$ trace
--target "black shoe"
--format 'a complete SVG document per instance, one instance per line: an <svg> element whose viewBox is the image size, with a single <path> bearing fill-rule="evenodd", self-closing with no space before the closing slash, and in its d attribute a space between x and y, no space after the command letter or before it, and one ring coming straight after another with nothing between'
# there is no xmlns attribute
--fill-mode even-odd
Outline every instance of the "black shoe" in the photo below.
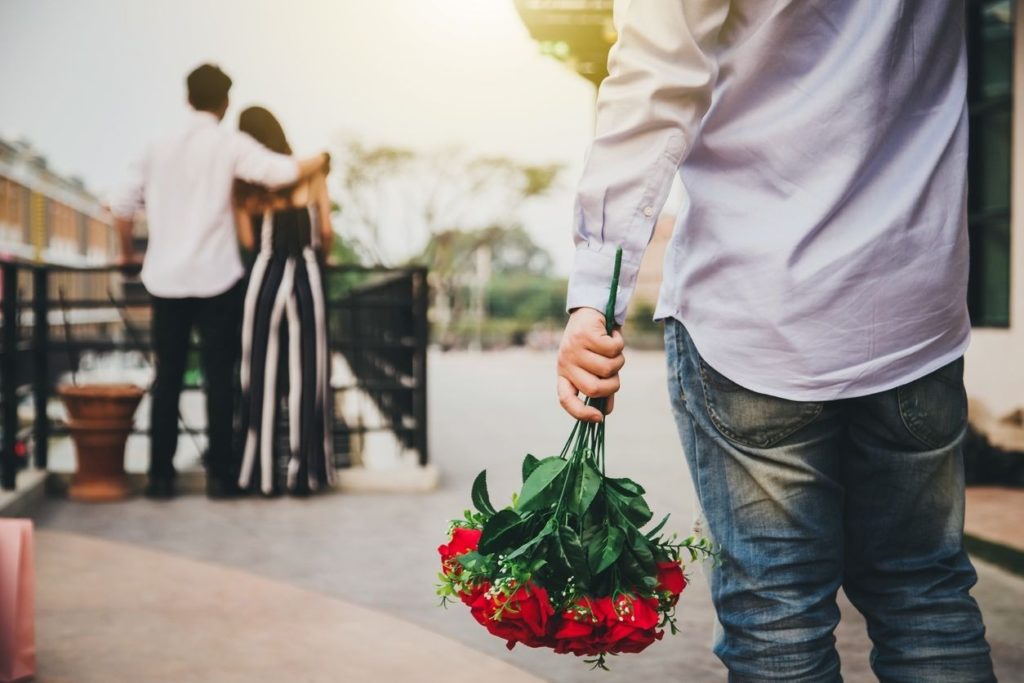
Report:
<svg viewBox="0 0 1024 683"><path fill-rule="evenodd" d="M214 476L208 475L206 487L207 497L212 500L224 500L238 498L245 495L246 491L238 486L237 482L231 479L224 479Z"/></svg>
<svg viewBox="0 0 1024 683"><path fill-rule="evenodd" d="M144 494L148 499L166 501L174 498L176 494L174 477L156 477L150 476Z"/></svg>

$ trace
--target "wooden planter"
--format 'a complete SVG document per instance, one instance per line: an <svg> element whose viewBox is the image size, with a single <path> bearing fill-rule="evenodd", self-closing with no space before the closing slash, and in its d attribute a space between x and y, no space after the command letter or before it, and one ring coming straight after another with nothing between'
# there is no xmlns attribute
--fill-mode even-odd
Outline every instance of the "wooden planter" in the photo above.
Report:
<svg viewBox="0 0 1024 683"><path fill-rule="evenodd" d="M101 502L121 500L131 494L124 466L125 445L134 425L134 414L145 392L142 388L129 384L91 384L87 385L61 385L57 390L69 415L68 424L75 447L77 467L69 490L69 498L80 501Z"/></svg>

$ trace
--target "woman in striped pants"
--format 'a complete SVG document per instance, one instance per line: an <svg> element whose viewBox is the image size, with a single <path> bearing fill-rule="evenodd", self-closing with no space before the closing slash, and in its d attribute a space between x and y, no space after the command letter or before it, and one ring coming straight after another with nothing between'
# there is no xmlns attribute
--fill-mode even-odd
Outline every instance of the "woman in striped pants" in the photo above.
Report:
<svg viewBox="0 0 1024 683"><path fill-rule="evenodd" d="M283 492L306 494L333 484L332 429L332 394L330 388L330 366L322 266L331 244L330 203L323 173L307 182L275 192L238 182L235 193L236 218L241 244L250 249L259 246L251 272L244 307L241 372L243 449L239 485L268 495ZM240 128L273 151L291 155L282 127L268 110L254 106L241 113Z"/></svg>

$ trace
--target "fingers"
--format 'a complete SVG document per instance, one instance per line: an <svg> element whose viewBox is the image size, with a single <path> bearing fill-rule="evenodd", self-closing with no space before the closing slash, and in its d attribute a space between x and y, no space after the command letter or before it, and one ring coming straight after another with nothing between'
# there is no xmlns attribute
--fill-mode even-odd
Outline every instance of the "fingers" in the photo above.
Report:
<svg viewBox="0 0 1024 683"><path fill-rule="evenodd" d="M580 397L580 393L592 398L612 397L620 388L619 373L626 362L623 354L624 342L621 332L616 329L611 335L607 334L604 315L595 309L581 308L572 313L563 336L558 358L558 394L561 405L568 413L577 419L595 422L603 421L602 409L586 405ZM609 400L605 410L610 413L613 402Z"/></svg>
<svg viewBox="0 0 1024 683"><path fill-rule="evenodd" d="M593 398L607 397L617 392L621 385L619 377L615 375L608 378L602 378L595 375L578 365L567 365L560 370L560 375L566 378L578 390L587 396Z"/></svg>
<svg viewBox="0 0 1024 683"><path fill-rule="evenodd" d="M576 353L576 363L581 368L600 379L607 379L613 377L618 374L625 364L625 358L622 354L609 358L589 350L583 350Z"/></svg>
<svg viewBox="0 0 1024 683"><path fill-rule="evenodd" d="M592 344L588 349L607 357L614 357L622 354L624 347L624 340L619 329L614 329L610 337L606 332L604 328L602 328L599 335L592 339Z"/></svg>
<svg viewBox="0 0 1024 683"><path fill-rule="evenodd" d="M558 393L560 405L573 417L579 420L594 422L600 422L604 419L602 413L596 408L592 406L587 406L580 398L577 390L567 378L563 376L558 376Z"/></svg>
<svg viewBox="0 0 1024 683"><path fill-rule="evenodd" d="M619 330L613 330L613 334L609 337L603 325L603 317L594 317L587 324L576 327L572 330L570 341L575 348L588 350L605 357L612 358L621 354L624 348L624 340Z"/></svg>

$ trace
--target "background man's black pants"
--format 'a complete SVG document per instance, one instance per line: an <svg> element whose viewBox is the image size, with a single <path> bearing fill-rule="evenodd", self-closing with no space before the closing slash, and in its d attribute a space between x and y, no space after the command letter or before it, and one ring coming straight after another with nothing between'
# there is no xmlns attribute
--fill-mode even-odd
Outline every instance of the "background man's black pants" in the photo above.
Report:
<svg viewBox="0 0 1024 683"><path fill-rule="evenodd" d="M239 356L242 301L244 285L241 281L224 293L210 298L170 298L152 297L152 332L156 363L156 379L152 391L150 476L158 478L174 476L173 459L177 447L179 403L192 328L197 327L200 338L200 357L205 386L209 443L206 457L208 474L225 480L236 476L233 421L236 393L237 360Z"/></svg>

